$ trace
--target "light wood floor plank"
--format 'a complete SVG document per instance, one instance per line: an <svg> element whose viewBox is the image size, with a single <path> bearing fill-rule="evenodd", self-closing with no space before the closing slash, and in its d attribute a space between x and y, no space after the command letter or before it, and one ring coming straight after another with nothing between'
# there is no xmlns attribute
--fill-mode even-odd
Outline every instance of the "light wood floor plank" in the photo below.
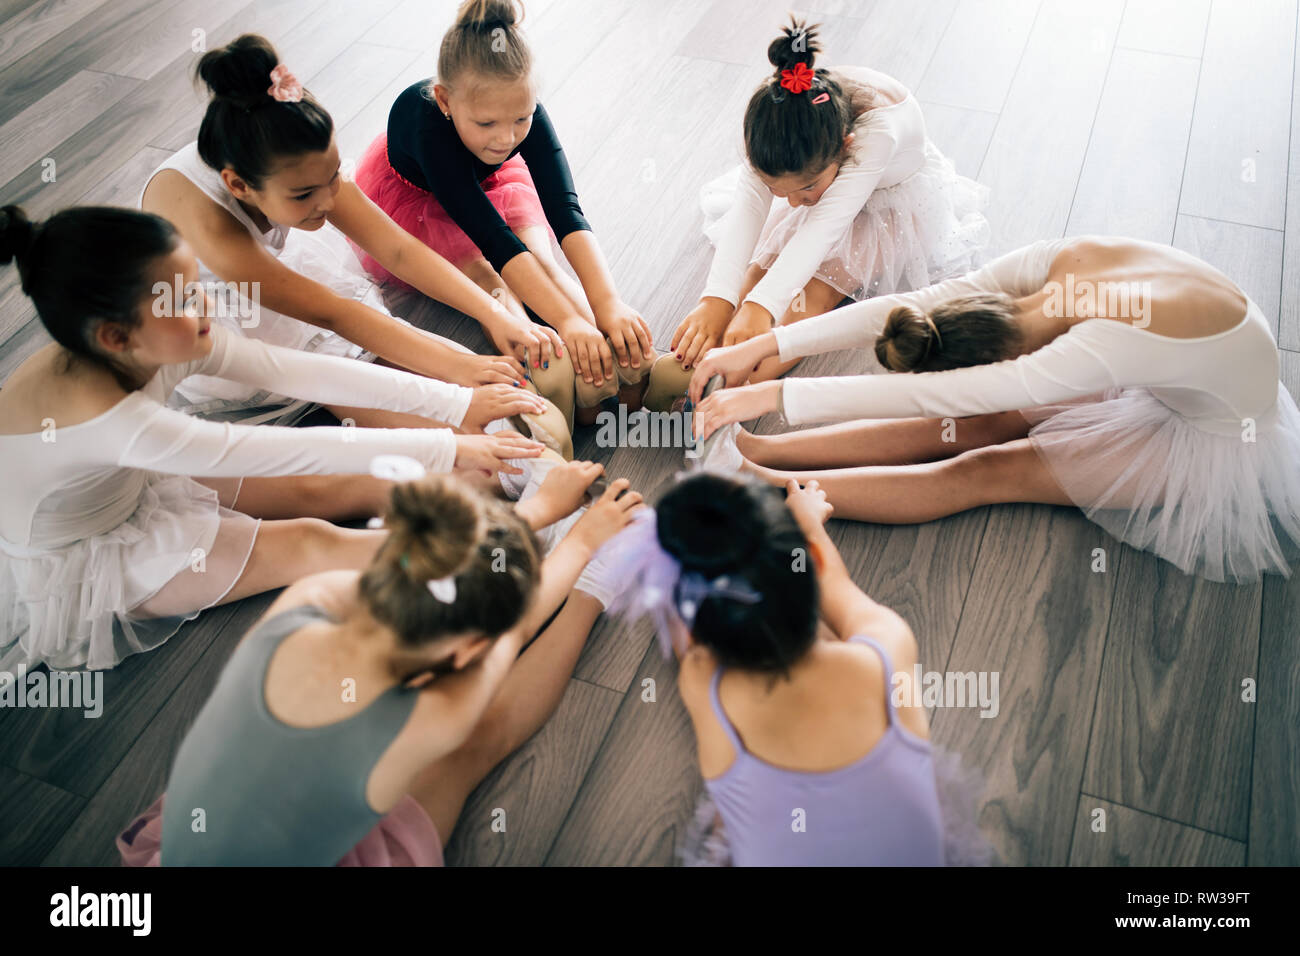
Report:
<svg viewBox="0 0 1300 956"><path fill-rule="evenodd" d="M1211 10L1179 213L1277 229L1283 228L1289 146L1289 130L1296 21L1296 0L1262 0L1247 5L1217 0Z"/></svg>
<svg viewBox="0 0 1300 956"><path fill-rule="evenodd" d="M923 101L992 112L1002 111L1041 4L1038 0L960 0L915 92Z"/></svg>
<svg viewBox="0 0 1300 956"><path fill-rule="evenodd" d="M1151 52L1198 58L1202 55L1211 0L1127 0L1118 41L1120 47Z"/></svg>

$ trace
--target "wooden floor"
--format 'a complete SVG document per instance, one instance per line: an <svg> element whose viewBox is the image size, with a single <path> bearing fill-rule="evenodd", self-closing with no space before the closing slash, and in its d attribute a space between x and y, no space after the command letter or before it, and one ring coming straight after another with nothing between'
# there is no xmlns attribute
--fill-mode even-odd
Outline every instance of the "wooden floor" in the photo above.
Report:
<svg viewBox="0 0 1300 956"><path fill-rule="evenodd" d="M1071 509L1001 505L916 528L831 524L858 583L912 622L928 669L1000 672L1001 708L994 720L965 709L934 712L932 735L987 775L980 822L1006 864L1300 864L1300 576L1238 588L1187 578L1153 557L1121 546ZM932 136L963 172L991 186L995 252L1060 234L1115 233L1174 243L1235 277L1275 324L1289 389L1300 392L1300 162L1290 162L1300 109L1295 93L1297 0L807 0L826 32L830 62L876 66L900 78L923 100ZM194 137L203 104L188 82L196 35L211 47L247 30L264 33L335 117L342 154L353 159L381 128L396 92L432 71L437 41L452 17L452 0L0 0L0 198L42 215L74 202L134 203L148 171ZM766 71L764 49L788 9L782 0L532 0L526 22L540 66L545 100L567 147L587 210L626 298L646 314L662 347L701 289L709 258L696 200L700 183L737 161L742 104ZM447 857L456 864L670 864L701 787L687 720L674 691L674 665L662 661L645 628L615 627L601 620L552 722L476 791L451 839ZM270 601L268 596L208 612L164 647L107 674L105 716L43 710L0 711L0 863L113 864L113 834L162 790L173 752L242 632ZM0 378L44 340L12 268L0 272ZM589 429L577 449L648 492L681 462L671 451L596 448ZM485 348L470 322L424 301L395 303L396 311ZM839 354L809 361L799 374L850 373L864 360ZM507 811L507 833L491 830L493 809ZM1097 547L1108 555L1104 574L1090 570ZM1258 703L1241 700L1246 680L1257 683ZM655 680L657 700L642 700L647 679ZM1096 809L1106 810L1105 832L1095 832Z"/></svg>

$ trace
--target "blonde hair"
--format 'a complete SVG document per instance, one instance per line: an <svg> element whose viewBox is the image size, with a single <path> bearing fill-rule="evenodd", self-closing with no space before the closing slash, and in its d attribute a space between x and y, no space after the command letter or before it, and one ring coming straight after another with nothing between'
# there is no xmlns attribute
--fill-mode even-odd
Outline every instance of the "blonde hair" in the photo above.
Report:
<svg viewBox="0 0 1300 956"><path fill-rule="evenodd" d="M442 39L437 62L437 81L445 86L453 86L458 78L470 73L502 79L516 79L529 77L532 67L531 53L519 25L523 19L523 7L519 0L465 0L460 6L455 23Z"/></svg>

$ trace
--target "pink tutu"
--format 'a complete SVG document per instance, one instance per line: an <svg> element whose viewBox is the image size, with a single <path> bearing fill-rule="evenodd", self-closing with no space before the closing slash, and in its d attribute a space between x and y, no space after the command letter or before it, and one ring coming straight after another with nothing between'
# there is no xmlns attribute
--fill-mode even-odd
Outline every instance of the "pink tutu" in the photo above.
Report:
<svg viewBox="0 0 1300 956"><path fill-rule="evenodd" d="M413 797L406 795L377 825L338 862L337 866L385 867L428 867L444 865L442 844L436 829L425 811ZM125 866L160 866L163 797L161 796L117 837L116 844Z"/></svg>
<svg viewBox="0 0 1300 956"><path fill-rule="evenodd" d="M367 149L356 169L355 181L359 188L400 226L457 267L483 256L470 238L451 218L431 193L417 187L400 176L388 162L386 133L381 133ZM525 161L517 154L508 160L495 172L481 182L482 190L511 230L547 224L544 211ZM376 279L405 288L411 288L385 269L364 250L356 248L365 269Z"/></svg>

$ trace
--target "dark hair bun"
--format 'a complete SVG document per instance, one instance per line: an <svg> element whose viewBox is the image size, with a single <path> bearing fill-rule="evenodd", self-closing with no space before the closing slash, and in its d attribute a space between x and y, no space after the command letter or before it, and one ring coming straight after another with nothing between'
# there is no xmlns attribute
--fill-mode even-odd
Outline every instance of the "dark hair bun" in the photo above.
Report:
<svg viewBox="0 0 1300 956"><path fill-rule="evenodd" d="M209 51L202 56L196 68L196 74L206 85L213 96L255 101L262 96L269 96L267 91L271 85L270 75L279 62L278 54L267 38L254 34L244 34L225 46Z"/></svg>
<svg viewBox="0 0 1300 956"><path fill-rule="evenodd" d="M802 63L812 68L816 54L822 50L817 38L817 25L809 27L805 21L795 19L792 15L790 24L783 28L781 36L771 42L768 48L768 59L775 68L778 78L781 71L792 69L797 63Z"/></svg>
<svg viewBox="0 0 1300 956"><path fill-rule="evenodd" d="M733 570L749 561L761 545L762 516L750 485L712 474L693 477L690 495L668 495L657 510L657 532L662 546L688 570L696 570L709 577Z"/></svg>
<svg viewBox="0 0 1300 956"><path fill-rule="evenodd" d="M934 329L923 311L912 306L900 306L891 311L884 326L875 343L875 353L882 365L894 372L908 372L920 367L938 346Z"/></svg>
<svg viewBox="0 0 1300 956"><path fill-rule="evenodd" d="M29 220L21 206L11 205L0 208L0 265L6 264L15 259L22 260L30 250L34 239L36 227Z"/></svg>

